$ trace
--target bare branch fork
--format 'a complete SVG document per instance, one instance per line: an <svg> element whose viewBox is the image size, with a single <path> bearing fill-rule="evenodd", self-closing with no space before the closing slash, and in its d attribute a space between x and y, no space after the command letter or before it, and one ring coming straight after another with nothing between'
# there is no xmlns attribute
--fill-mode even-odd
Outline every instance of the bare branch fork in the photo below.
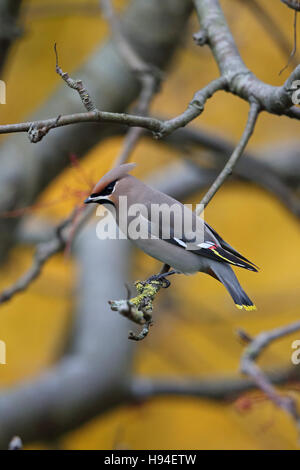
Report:
<svg viewBox="0 0 300 470"><path fill-rule="evenodd" d="M291 84L300 77L300 64L295 69L282 87L274 87L259 80L245 65L238 51L237 46L231 33L221 8L218 0L194 0L194 4L198 15L201 28L200 32L202 39L198 44L203 45L208 44L212 51L220 71L221 76L226 77L227 81L228 91L249 102L254 98L260 105L262 110L279 115L284 114L299 119L298 109L293 105L292 96Z"/></svg>
<svg viewBox="0 0 300 470"><path fill-rule="evenodd" d="M96 108L92 111L68 115L61 115L57 123L57 117L44 120L19 123L20 124L9 124L0 126L0 134L5 134L19 132L27 132L32 128L45 128L62 127L68 125L79 123L94 122L118 124L122 124L131 127L140 127L148 130L152 132L156 138L161 138L173 132L177 129L186 125L200 115L203 111L205 102L212 97L215 92L219 90L225 89L226 83L226 78L220 77L212 82L201 90L196 93L185 112L172 119L164 121L151 117L147 117L138 115L122 113L116 113L101 111Z"/></svg>
<svg viewBox="0 0 300 470"><path fill-rule="evenodd" d="M250 377L256 384L267 396L271 401L286 412L295 420L297 427L300 433L300 415L295 400L291 397L280 395L272 384L270 380L255 362L264 350L274 341L300 330L300 321L298 321L289 325L272 330L268 332L262 332L254 338L251 338L246 334L243 331L239 333L244 339L247 338L249 343L241 358L240 366L241 372Z"/></svg>
<svg viewBox="0 0 300 470"><path fill-rule="evenodd" d="M61 115L57 123L57 117L44 120L2 125L0 127L0 134L5 134L19 132L27 132L32 128L46 128L61 127L78 123L98 122L101 123L122 124L131 127L140 127L148 130L152 132L156 138L161 138L188 124L202 113L206 101L214 95L218 90L226 90L236 94L247 101L250 101L251 97L255 98L260 105L261 109L270 113L280 115L285 115L291 118L300 119L300 111L293 105L291 95L294 90L291 88L292 82L300 79L300 66L297 67L282 87L275 87L263 83L256 79L250 71L238 72L238 74L230 77L230 85L228 88L228 81L225 76L217 78L201 90L196 93L185 111L177 117L164 121L152 117L148 117L124 113L116 113L101 111L96 108L92 111L68 115Z"/></svg>
<svg viewBox="0 0 300 470"><path fill-rule="evenodd" d="M297 66L283 86L275 87L260 81L245 65L240 56L219 4L218 0L194 0L196 10L198 14L202 30L197 42L201 45L208 43L214 55L219 67L221 76L196 93L186 110L178 116L167 121L163 121L150 117L121 113L113 113L101 111L92 105L91 110L87 112L61 116L57 123L57 117L45 120L4 125L0 126L0 134L19 132L27 132L32 128L48 128L65 126L77 123L92 122L125 124L131 127L141 127L149 130L158 138L165 136L186 125L202 113L206 101L218 90L226 90L249 102L254 98L260 105L261 109L274 114L280 115L284 114L292 118L300 119L300 110L293 105L291 83L300 78L300 65ZM131 52L130 46L124 46L124 41L121 41L122 33L118 32L117 42L123 44L121 54L129 58L135 70L145 75L145 69ZM67 83L79 91L80 87L80 81L75 83L57 67L57 71ZM116 24L117 20L113 20L113 32L117 30ZM109 13L107 17L111 20L111 16L106 4L105 11Z"/></svg>

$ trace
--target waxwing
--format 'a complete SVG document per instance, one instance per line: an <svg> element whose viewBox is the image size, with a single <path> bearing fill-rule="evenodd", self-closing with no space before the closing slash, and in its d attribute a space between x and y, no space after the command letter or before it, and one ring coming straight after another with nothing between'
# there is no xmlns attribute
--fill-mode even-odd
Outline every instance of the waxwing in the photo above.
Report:
<svg viewBox="0 0 300 470"><path fill-rule="evenodd" d="M95 186L90 196L86 199L84 203L97 203L103 205L112 212L119 227L133 243L149 255L171 267L178 273L191 274L198 272L203 272L209 274L223 284L239 309L254 310L256 307L241 287L230 265L244 268L251 271L257 272L257 266L239 253L220 237L220 235L201 218L196 216L193 211L171 197L150 187L128 173L136 166L132 163L116 167L103 176ZM142 221L148 236L137 237L132 235L130 228L136 214L130 213L130 208L137 204L145 210L140 209L139 218L140 226ZM178 212L170 211L169 217L165 218L154 216L153 207L176 208ZM190 216L191 224L188 231L184 230L177 230L183 228L185 216ZM127 203L125 213L120 213L121 201L125 199ZM176 226L177 219L180 212L182 216Z"/></svg>

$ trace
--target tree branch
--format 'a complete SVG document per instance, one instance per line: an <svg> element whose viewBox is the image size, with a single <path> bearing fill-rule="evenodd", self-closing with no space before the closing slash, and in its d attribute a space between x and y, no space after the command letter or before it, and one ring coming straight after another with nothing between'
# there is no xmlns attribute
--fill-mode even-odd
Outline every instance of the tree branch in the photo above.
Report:
<svg viewBox="0 0 300 470"><path fill-rule="evenodd" d="M234 169L233 176L237 176L248 182L254 183L277 198L289 212L300 218L300 203L299 198L293 189L299 179L300 164L298 172L296 165L299 160L297 139L293 147L286 148L286 143L282 147L270 148L266 147L261 153L257 154L247 151L244 152L244 157L239 159ZM216 133L211 132L198 128L188 127L190 128L179 129L161 142L170 145L183 152L182 158L191 162L203 172L204 170L201 164L201 150L206 149L209 151L211 173L209 178L207 178L207 185L212 184L215 178L215 174L224 163L224 159L229 158L234 151L235 147L234 143L227 140ZM282 160L283 150L286 158Z"/></svg>
<svg viewBox="0 0 300 470"><path fill-rule="evenodd" d="M273 402L291 416L295 421L300 432L300 415L297 410L297 405L293 398L280 395L273 386L267 376L266 376L255 362L266 347L274 341L295 332L300 330L300 321L266 332L261 333L253 339L249 338L249 344L241 358L240 368L242 372L252 378L256 384L269 398Z"/></svg>
<svg viewBox="0 0 300 470"><path fill-rule="evenodd" d="M28 271L24 274L10 287L0 293L0 304L7 302L15 295L24 291L34 282L41 273L45 265L50 258L65 248L70 236L70 229L69 225L74 221L78 211L75 209L69 218L62 221L55 229L55 233L53 238L44 242L38 244L36 248L32 264ZM82 226L83 219L82 217L81 224Z"/></svg>
<svg viewBox="0 0 300 470"><path fill-rule="evenodd" d="M168 396L204 398L215 400L223 400L234 399L243 393L248 392L257 388L257 384L254 380L241 378L237 376L221 376L216 377L202 377L199 379L190 379L186 378L178 379L143 378L137 377L133 379L130 387L133 401L144 401L157 397ZM287 368L273 372L267 373L267 377L270 382L277 385L294 381L299 379L299 375L298 371Z"/></svg>
<svg viewBox="0 0 300 470"><path fill-rule="evenodd" d="M275 44L279 47L284 55L290 55L290 44L289 40L287 40L285 32L281 29L281 25L276 22L268 12L262 3L258 0L239 0L241 4L245 4L248 9L252 12L256 20L260 22L264 29L268 31L269 35L273 40ZM293 55L292 60L295 65L299 63L298 57Z"/></svg>
<svg viewBox="0 0 300 470"><path fill-rule="evenodd" d="M283 86L279 87L274 87L259 80L245 65L240 55L221 8L218 0L194 0L194 4L197 12L202 30L202 34L207 38L206 42L212 51L220 71L221 75L227 79L228 86L228 90L232 93L249 102L254 98L260 106L261 109L274 114L291 116L288 110L293 106L291 84L295 80L300 79L300 65L297 66ZM293 117L299 119L299 116L293 114Z"/></svg>
<svg viewBox="0 0 300 470"><path fill-rule="evenodd" d="M68 115L61 115L57 123L57 117L48 119L14 124L0 125L0 134L16 133L21 132L28 132L30 128L35 127L35 128L55 126L57 128L67 126L73 124L93 122L104 123L122 124L127 126L144 128L152 132L156 138L161 138L173 132L177 129L186 125L202 113L205 104L208 99L212 97L215 92L225 88L226 84L226 79L220 77L211 82L205 87L196 93L186 110L181 114L174 118L164 121L151 117L140 116L135 114L131 114L108 112L100 111L98 108L93 111Z"/></svg>
<svg viewBox="0 0 300 470"><path fill-rule="evenodd" d="M242 136L238 144L223 169L207 192L200 202L205 208L207 205L228 177L232 172L239 159L242 155L245 148L254 130L260 109L259 105L253 100L250 105L247 123Z"/></svg>

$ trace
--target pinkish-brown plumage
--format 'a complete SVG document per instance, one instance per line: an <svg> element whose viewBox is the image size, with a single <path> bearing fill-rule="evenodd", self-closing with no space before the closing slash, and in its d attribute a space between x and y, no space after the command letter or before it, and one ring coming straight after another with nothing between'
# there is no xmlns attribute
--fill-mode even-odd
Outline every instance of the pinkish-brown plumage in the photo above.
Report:
<svg viewBox="0 0 300 470"><path fill-rule="evenodd" d="M137 165L134 163L127 163L129 164L124 164L114 168L104 175L93 188L92 193L96 194L101 192L108 184L116 180L119 180L128 174Z"/></svg>

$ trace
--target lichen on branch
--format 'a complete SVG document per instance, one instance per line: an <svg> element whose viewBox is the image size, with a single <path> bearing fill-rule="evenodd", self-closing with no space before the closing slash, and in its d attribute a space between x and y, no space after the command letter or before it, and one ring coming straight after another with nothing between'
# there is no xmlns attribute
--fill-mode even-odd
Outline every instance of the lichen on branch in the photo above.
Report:
<svg viewBox="0 0 300 470"><path fill-rule="evenodd" d="M143 327L142 331L137 335L130 331L128 338L137 341L144 339L148 335L150 326L153 324L152 318L153 302L160 289L169 287L170 283L164 277L158 278L160 279L151 278L145 281L135 281L135 287L138 294L134 297L121 300L109 301L110 306L113 311L117 311L122 315L138 325L142 325Z"/></svg>

